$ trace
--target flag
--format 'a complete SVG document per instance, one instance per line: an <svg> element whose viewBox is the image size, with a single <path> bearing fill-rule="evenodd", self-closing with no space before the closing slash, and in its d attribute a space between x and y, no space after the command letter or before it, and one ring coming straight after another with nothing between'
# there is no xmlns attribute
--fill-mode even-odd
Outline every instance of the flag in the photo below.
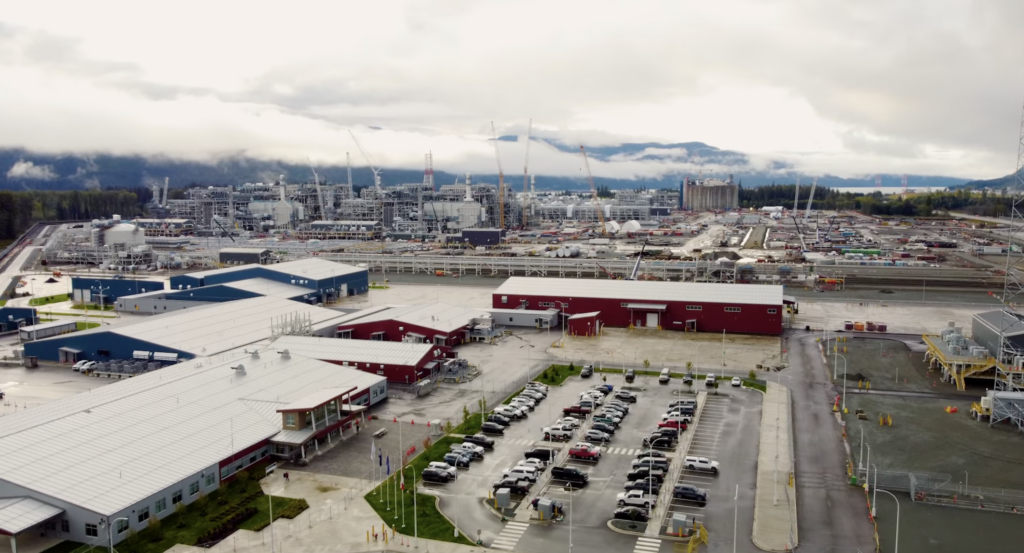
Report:
<svg viewBox="0 0 1024 553"><path fill-rule="evenodd" d="M401 477L400 488L403 492L404 490L404 470L401 471Z"/></svg>
<svg viewBox="0 0 1024 553"><path fill-rule="evenodd" d="M371 456L370 454L371 461L375 459L376 455L376 450L375 443L373 439L371 439Z"/></svg>
<svg viewBox="0 0 1024 553"><path fill-rule="evenodd" d="M377 450L378 458L378 463L379 467L384 465L383 464L383 456L382 449L378 448Z"/></svg>
<svg viewBox="0 0 1024 553"><path fill-rule="evenodd" d="M386 461L387 471L387 475L390 476L390 457L388 454Z"/></svg>

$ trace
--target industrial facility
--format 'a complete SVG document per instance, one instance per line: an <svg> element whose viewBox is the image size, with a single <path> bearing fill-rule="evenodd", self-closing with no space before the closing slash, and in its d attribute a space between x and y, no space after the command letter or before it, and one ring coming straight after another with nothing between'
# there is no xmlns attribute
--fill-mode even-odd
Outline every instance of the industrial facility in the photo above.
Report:
<svg viewBox="0 0 1024 553"><path fill-rule="evenodd" d="M688 176L681 185L681 208L695 211L726 210L739 208L739 186L733 183L731 174L727 180L711 179L703 179L691 180Z"/></svg>
<svg viewBox="0 0 1024 553"><path fill-rule="evenodd" d="M177 504L190 504L253 465L275 459L305 459L331 447L346 447L345 440L367 407L387 398L387 381L381 376L306 357L284 350L271 349L183 363L2 417L0 421L0 498L0 533L11 536L12 551L17 551L17 538L26 534L104 545L108 534L114 544L147 527L151 518L161 519L175 512Z"/></svg>
<svg viewBox="0 0 1024 553"><path fill-rule="evenodd" d="M783 287L779 285L743 285L733 284L650 282L618 280L566 279L543 279L512 277L493 292L492 305L496 308L558 308L564 317L585 313L589 315L595 327L602 326L709 332L721 332L780 335L783 329L784 307Z"/></svg>

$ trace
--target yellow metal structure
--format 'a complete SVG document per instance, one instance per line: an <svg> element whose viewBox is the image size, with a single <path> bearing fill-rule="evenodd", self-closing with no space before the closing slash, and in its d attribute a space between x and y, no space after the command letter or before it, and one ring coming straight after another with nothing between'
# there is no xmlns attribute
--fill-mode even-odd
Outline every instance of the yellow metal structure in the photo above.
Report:
<svg viewBox="0 0 1024 553"><path fill-rule="evenodd" d="M958 390L964 391L966 389L964 379L987 371L994 370L997 365L1000 369L1009 373L1020 372L1022 370L1002 363L997 363L996 359L990 356L984 358L949 354L940 346L941 338L935 335L922 335L923 340L928 347L925 357L926 361L933 362L942 368L947 374L952 375Z"/></svg>
<svg viewBox="0 0 1024 553"><path fill-rule="evenodd" d="M696 532L690 538L687 548L687 552L691 553L696 550L697 547L702 544L707 545L708 543L708 534L703 524L697 524Z"/></svg>

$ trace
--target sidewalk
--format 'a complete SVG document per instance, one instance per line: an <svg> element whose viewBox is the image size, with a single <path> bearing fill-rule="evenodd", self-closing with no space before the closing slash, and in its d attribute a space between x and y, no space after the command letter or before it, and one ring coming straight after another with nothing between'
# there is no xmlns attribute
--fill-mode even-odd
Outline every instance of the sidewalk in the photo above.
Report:
<svg viewBox="0 0 1024 553"><path fill-rule="evenodd" d="M290 472L290 482L285 484L281 470L262 482L264 492L271 495L306 499L310 507L294 520L278 519L273 525L259 532L240 530L214 547L204 548L179 544L169 549L167 553L198 553L202 552L225 553L252 553L273 551L287 553L314 553L370 551L396 551L444 553L482 553L487 548L420 539L418 545L402 545L406 538L411 540L413 532L412 520L407 518L406 535L399 533L385 544L381 530L383 521L362 497L373 487L365 480L302 472ZM366 538L371 528L382 536L376 541Z"/></svg>
<svg viewBox="0 0 1024 553"><path fill-rule="evenodd" d="M791 415L791 403L789 389L768 381L763 403L757 471L757 475L752 542L761 549L768 551L788 551L794 549L798 543L796 494L795 487L790 485L790 474L793 469Z"/></svg>

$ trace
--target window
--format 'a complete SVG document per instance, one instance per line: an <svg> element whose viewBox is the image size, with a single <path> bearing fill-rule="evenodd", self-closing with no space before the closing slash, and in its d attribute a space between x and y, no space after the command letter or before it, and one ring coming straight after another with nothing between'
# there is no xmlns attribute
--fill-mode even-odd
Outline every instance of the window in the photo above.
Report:
<svg viewBox="0 0 1024 553"><path fill-rule="evenodd" d="M249 459L249 464L252 464L256 462L257 460L257 455L253 454ZM207 485L209 485L208 483Z"/></svg>
<svg viewBox="0 0 1024 553"><path fill-rule="evenodd" d="M741 308L737 307L725 307L725 311L728 312L741 312Z"/></svg>
<svg viewBox="0 0 1024 553"><path fill-rule="evenodd" d="M148 520L150 515L149 507L147 506L139 509L138 511L138 515L137 519L140 524Z"/></svg>
<svg viewBox="0 0 1024 553"><path fill-rule="evenodd" d="M771 308L767 310L768 315L769 314L775 314L777 313L777 309L773 308Z"/></svg>
<svg viewBox="0 0 1024 553"><path fill-rule="evenodd" d="M118 535L122 534L128 530L130 525L128 519L116 519L116 532Z"/></svg>
<svg viewBox="0 0 1024 553"><path fill-rule="evenodd" d="M686 308L687 311L700 311L702 310L702 306L698 305L687 305Z"/></svg>
<svg viewBox="0 0 1024 553"><path fill-rule="evenodd" d="M164 512L166 509L166 498L161 498L155 502L155 512L158 514Z"/></svg>
<svg viewBox="0 0 1024 553"><path fill-rule="evenodd" d="M200 488L198 480L194 482L189 485L190 496L194 496L198 493Z"/></svg>
<svg viewBox="0 0 1024 553"><path fill-rule="evenodd" d="M182 490L178 489L180 490L175 491L172 496L172 505L177 505L177 504L182 502Z"/></svg>
<svg viewBox="0 0 1024 553"><path fill-rule="evenodd" d="M508 302L508 297L506 296L502 296L501 299L502 304L507 304Z"/></svg>
<svg viewBox="0 0 1024 553"><path fill-rule="evenodd" d="M206 475L205 480L205 485L206 487L210 487L214 485L216 480L216 475L213 473L211 473Z"/></svg>
<svg viewBox="0 0 1024 553"><path fill-rule="evenodd" d="M65 533L71 532L70 531L70 525L68 520L66 519L62 519L61 522L61 531Z"/></svg>
<svg viewBox="0 0 1024 553"><path fill-rule="evenodd" d="M96 524L92 524L86 523L85 526L85 533L87 537L98 537L98 528Z"/></svg>
<svg viewBox="0 0 1024 553"><path fill-rule="evenodd" d="M285 413L285 426L293 427L297 425L296 417L296 413Z"/></svg>

